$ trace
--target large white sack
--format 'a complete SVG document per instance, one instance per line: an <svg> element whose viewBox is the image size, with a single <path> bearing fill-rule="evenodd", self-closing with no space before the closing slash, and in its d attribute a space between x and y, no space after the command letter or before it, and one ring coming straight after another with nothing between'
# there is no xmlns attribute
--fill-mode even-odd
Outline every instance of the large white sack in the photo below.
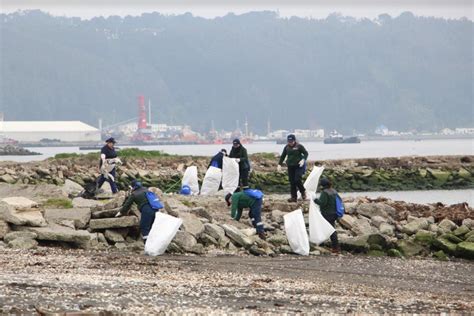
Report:
<svg viewBox="0 0 474 316"><path fill-rule="evenodd" d="M318 245L330 238L330 237L335 231L334 227L323 217L320 211L319 205L318 205L312 200L310 200L309 213L309 238L310 242Z"/></svg>
<svg viewBox="0 0 474 316"><path fill-rule="evenodd" d="M182 186L187 185L190 187L192 194L198 194L199 192L198 174L197 167L195 166L191 166L186 169L182 179Z"/></svg>
<svg viewBox="0 0 474 316"><path fill-rule="evenodd" d="M207 171L203 180L203 182L201 188L201 195L208 195L217 193L222 179L222 170L218 168L211 166Z"/></svg>
<svg viewBox="0 0 474 316"><path fill-rule="evenodd" d="M227 157L223 157L222 184L225 194L229 193L233 193L237 188L239 184L239 165L234 159Z"/></svg>
<svg viewBox="0 0 474 316"><path fill-rule="evenodd" d="M311 172L304 183L304 186L306 190L307 196L309 199L313 199L318 187L319 180L323 172L325 167L323 166L320 167L314 166Z"/></svg>
<svg viewBox="0 0 474 316"><path fill-rule="evenodd" d="M304 219L303 214L301 209L299 209L285 215L284 216L284 223L286 235L289 242L290 246L294 253L302 255L308 255L310 247Z"/></svg>
<svg viewBox="0 0 474 316"><path fill-rule="evenodd" d="M149 234L145 244L145 254L149 255L154 256L160 255L164 253L175 236L180 227L182 223L181 219L163 213L157 212L155 218L152 228Z"/></svg>

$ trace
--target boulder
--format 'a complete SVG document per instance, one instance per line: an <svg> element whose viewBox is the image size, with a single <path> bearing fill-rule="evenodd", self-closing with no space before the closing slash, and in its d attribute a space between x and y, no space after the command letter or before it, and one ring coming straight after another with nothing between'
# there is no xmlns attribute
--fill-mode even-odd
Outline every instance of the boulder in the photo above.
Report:
<svg viewBox="0 0 474 316"><path fill-rule="evenodd" d="M371 217L371 221L372 225L380 229L380 225L387 222L387 219L381 216L376 215L376 216Z"/></svg>
<svg viewBox="0 0 474 316"><path fill-rule="evenodd" d="M123 243L125 240L123 236L119 231L108 229L106 229L104 233L104 237L105 237L107 241L114 243Z"/></svg>
<svg viewBox="0 0 474 316"><path fill-rule="evenodd" d="M367 241L371 250L373 245L377 245L381 247L381 249L385 249L389 246L390 242L386 237L381 234L377 233L376 234L372 234L368 236Z"/></svg>
<svg viewBox="0 0 474 316"><path fill-rule="evenodd" d="M376 233L377 231L378 230L370 225L370 221L366 218L362 217L355 220L354 224L350 231L354 232L357 235L368 235L372 233Z"/></svg>
<svg viewBox="0 0 474 316"><path fill-rule="evenodd" d="M79 184L69 179L66 179L63 186L62 187L63 192L69 196L76 196L80 194L83 190L83 187Z"/></svg>
<svg viewBox="0 0 474 316"><path fill-rule="evenodd" d="M456 251L457 245L448 240L443 237L438 237L433 240L432 244L435 249L443 250L445 252L451 255L454 255Z"/></svg>
<svg viewBox="0 0 474 316"><path fill-rule="evenodd" d="M444 232L450 232L454 230L458 227L454 222L446 218L445 217L438 225L439 229L440 229Z"/></svg>
<svg viewBox="0 0 474 316"><path fill-rule="evenodd" d="M273 235L268 238L267 239L268 242L276 246L285 245L289 245L289 243L286 236L282 234L276 234L274 235Z"/></svg>
<svg viewBox="0 0 474 316"><path fill-rule="evenodd" d="M72 200L72 204L74 208L88 208L90 209L98 206L102 206L104 204L103 203L97 200L85 199L81 197L77 197Z"/></svg>
<svg viewBox="0 0 474 316"><path fill-rule="evenodd" d="M196 239L193 235L188 232L184 231L178 231L173 240L172 241L181 249L186 252L193 252L194 249L197 244L197 240Z"/></svg>
<svg viewBox="0 0 474 316"><path fill-rule="evenodd" d="M458 237L461 237L465 235L470 232L470 230L467 226L463 225L457 228L453 231L453 234Z"/></svg>
<svg viewBox="0 0 474 316"><path fill-rule="evenodd" d="M179 218L181 218L183 222L182 226L184 230L184 231L188 232L197 238L203 233L205 229L204 224L200 221L198 217L193 214L189 213L180 212L179 214Z"/></svg>
<svg viewBox="0 0 474 316"><path fill-rule="evenodd" d="M212 245L219 246L219 242L213 237L205 233L202 233L199 239L200 243L201 243L206 246L210 246Z"/></svg>
<svg viewBox="0 0 474 316"><path fill-rule="evenodd" d="M465 241L458 244L457 243L456 251L456 255L467 259L474 259L474 242L469 242Z"/></svg>
<svg viewBox="0 0 474 316"><path fill-rule="evenodd" d="M415 219L403 226L402 231L407 234L410 235L414 234L419 230L425 230L429 227L429 223L427 219L425 218L418 218L416 219Z"/></svg>
<svg viewBox="0 0 474 316"><path fill-rule="evenodd" d="M403 258L403 257L402 253L398 250L394 248L387 250L387 255L391 257L394 257Z"/></svg>
<svg viewBox="0 0 474 316"><path fill-rule="evenodd" d="M36 233L38 240L55 241L70 242L78 245L82 247L85 247L91 239L92 235L88 231L82 230L76 230L59 225L50 223L47 227L31 227L19 226L15 227L16 230L21 231L30 231Z"/></svg>
<svg viewBox="0 0 474 316"><path fill-rule="evenodd" d="M357 219L353 216L348 214L344 214L339 220L340 225L347 229L352 229L352 227L354 227L356 220Z"/></svg>
<svg viewBox="0 0 474 316"><path fill-rule="evenodd" d="M118 211L117 209L110 209L108 210L92 211L91 216L92 219L107 218L114 218Z"/></svg>
<svg viewBox="0 0 474 316"><path fill-rule="evenodd" d="M8 247L15 249L22 249L26 250L29 249L33 249L37 247L38 246L38 242L37 241L33 239L26 238L20 237L22 238L17 238L12 240L7 243Z"/></svg>
<svg viewBox="0 0 474 316"><path fill-rule="evenodd" d="M170 197L166 197L164 201L165 210L171 215L175 216L180 212L186 212L190 211L190 208L175 198Z"/></svg>
<svg viewBox="0 0 474 316"><path fill-rule="evenodd" d="M126 197L126 193L122 191L120 191L120 192L112 196L114 197L102 205L98 206L95 207L93 211L106 210L113 210L118 211L118 209L122 206L125 201Z"/></svg>
<svg viewBox="0 0 474 316"><path fill-rule="evenodd" d="M64 220L72 220L76 229L82 229L86 228L88 224L91 217L91 210L88 208L73 208L71 209L46 209L44 215L45 219L49 222L58 223Z"/></svg>
<svg viewBox="0 0 474 316"><path fill-rule="evenodd" d="M397 247L404 256L409 257L414 256L420 254L423 250L424 248L420 245L410 240L400 240L398 241L397 242Z"/></svg>
<svg viewBox="0 0 474 316"><path fill-rule="evenodd" d="M116 228L130 227L137 226L138 224L138 218L134 216L121 216L123 217L111 218L95 219L91 219L89 223L89 228L93 230L103 229Z"/></svg>
<svg viewBox="0 0 474 316"><path fill-rule="evenodd" d="M467 226L469 229L474 230L474 219L468 218L467 218L463 220L462 223L463 226Z"/></svg>
<svg viewBox="0 0 474 316"><path fill-rule="evenodd" d="M225 236L226 238L225 231L222 227L221 227L215 224L207 223L205 225L204 223L205 233L207 234L215 239L219 241L219 240L224 239Z"/></svg>
<svg viewBox="0 0 474 316"><path fill-rule="evenodd" d="M441 238L443 238L451 242L456 244L461 242L464 241L460 238L456 236L452 233L446 233L441 236Z"/></svg>
<svg viewBox="0 0 474 316"><path fill-rule="evenodd" d="M6 197L8 198L4 198L0 201L4 202L10 206L11 206L18 210L29 210L32 208L36 208L38 207L38 203L27 198L23 197Z"/></svg>
<svg viewBox="0 0 474 316"><path fill-rule="evenodd" d="M4 202L0 202L0 219L9 223L20 226L25 225L40 227L42 226L46 226L47 224L42 214L39 209L35 208L31 208L28 210L19 210L13 206L8 204Z"/></svg>
<svg viewBox="0 0 474 316"><path fill-rule="evenodd" d="M444 250L440 250L438 251L433 253L433 257L439 260L444 261L448 261L449 259L449 257L442 251Z"/></svg>
<svg viewBox="0 0 474 316"><path fill-rule="evenodd" d="M202 207L195 207L191 209L190 208L190 212L203 219L207 219L210 222L214 221L213 220L212 214Z"/></svg>
<svg viewBox="0 0 474 316"><path fill-rule="evenodd" d="M434 233L431 232L426 230L419 230L415 235L415 236L414 240L422 245L429 246L432 244L433 240L435 237Z"/></svg>
<svg viewBox="0 0 474 316"><path fill-rule="evenodd" d="M0 220L0 240L3 239L4 239L5 235L9 233L10 232L10 228L8 223L6 221L2 220Z"/></svg>
<svg viewBox="0 0 474 316"><path fill-rule="evenodd" d="M357 208L357 213L364 216L371 218L375 216L379 216L383 218L388 218L390 213L391 214L395 214L396 213L395 209L388 205L384 203L361 203Z"/></svg>
<svg viewBox="0 0 474 316"><path fill-rule="evenodd" d="M4 182L10 184L14 184L16 181L16 179L11 176L12 175L6 174L1 176L0 177L0 182Z"/></svg>
<svg viewBox="0 0 474 316"><path fill-rule="evenodd" d="M221 226L225 231L226 235L229 237L232 242L239 246L247 248L251 246L253 244L250 238L248 237L235 227L227 224L225 224Z"/></svg>
<svg viewBox="0 0 474 316"><path fill-rule="evenodd" d="M342 249L347 251L356 252L367 252L369 248L369 246L367 242L368 236L369 235L362 235L364 236L360 236L345 238L340 238L339 243Z"/></svg>
<svg viewBox="0 0 474 316"><path fill-rule="evenodd" d="M394 226L384 222L380 224L379 229L380 233L384 235L391 236L395 235L394 234L395 228Z"/></svg>
<svg viewBox="0 0 474 316"><path fill-rule="evenodd" d="M283 218L286 213L283 212L279 210L272 210L271 215L271 217L272 221L277 222L275 223L281 224L285 221L284 220Z"/></svg>
<svg viewBox="0 0 474 316"><path fill-rule="evenodd" d="M7 243L13 240L18 238L29 239L35 239L37 238L37 234L33 232L27 231L14 231L16 232L11 232L6 235L4 239L5 242Z"/></svg>

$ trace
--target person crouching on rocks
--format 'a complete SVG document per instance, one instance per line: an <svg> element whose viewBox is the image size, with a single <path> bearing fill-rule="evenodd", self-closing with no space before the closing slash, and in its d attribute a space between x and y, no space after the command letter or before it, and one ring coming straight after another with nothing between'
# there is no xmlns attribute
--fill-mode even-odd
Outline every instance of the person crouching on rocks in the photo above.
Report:
<svg viewBox="0 0 474 316"><path fill-rule="evenodd" d="M321 215L334 227L337 219L338 218L337 214L336 201L337 191L332 188L332 183L328 179L324 178L320 181L322 189L319 199L315 198L314 202L320 206ZM340 253L340 247L338 241L337 233L336 231L330 236L332 247L332 253Z"/></svg>
<svg viewBox="0 0 474 316"><path fill-rule="evenodd" d="M155 218L155 214L158 208L154 209L150 203L147 195L150 193L146 187L142 186L141 182L133 179L132 184L132 191L129 197L125 201L123 205L115 217L119 217L128 214L131 207L134 203L136 204L141 213L140 228L143 240L146 240L154 222Z"/></svg>
<svg viewBox="0 0 474 316"><path fill-rule="evenodd" d="M229 193L224 197L228 207L231 207L231 216L234 220L239 221L242 215L243 208L249 208L249 217L251 220L252 224L256 229L256 231L260 239L266 240L266 235L264 231L264 225L261 219L261 211L263 198L263 194L257 190L249 190L253 192L258 192L262 195L259 199L246 192L247 190L243 191L232 193Z"/></svg>

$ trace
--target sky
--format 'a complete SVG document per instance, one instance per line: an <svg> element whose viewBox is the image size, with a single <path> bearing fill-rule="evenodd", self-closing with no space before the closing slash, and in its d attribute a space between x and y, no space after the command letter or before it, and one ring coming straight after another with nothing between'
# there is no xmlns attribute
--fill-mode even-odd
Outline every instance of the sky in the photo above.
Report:
<svg viewBox="0 0 474 316"><path fill-rule="evenodd" d="M333 13L340 13L345 16L351 16L359 18L375 18L380 14L385 13L396 16L405 11L410 11L416 15L441 17L454 19L466 17L472 20L474 16L473 5L474 0L340 0L255 0L148 0L23 0L0 0L0 12L7 13L23 10L40 9L53 15L66 16L76 16L87 19L97 16L104 16L117 15L121 16L132 15L139 15L146 12L159 12L165 14L181 14L189 12L196 16L211 18L218 16L223 16L231 12L238 14L254 11L270 10L278 12L281 17L289 17L294 16L314 18L324 18Z"/></svg>

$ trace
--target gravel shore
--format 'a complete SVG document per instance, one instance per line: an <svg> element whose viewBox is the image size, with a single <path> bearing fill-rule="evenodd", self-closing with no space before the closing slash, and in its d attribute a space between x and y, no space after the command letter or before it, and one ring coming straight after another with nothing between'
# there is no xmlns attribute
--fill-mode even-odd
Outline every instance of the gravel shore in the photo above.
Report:
<svg viewBox="0 0 474 316"><path fill-rule="evenodd" d="M39 312L45 315L69 311L108 315L127 313L139 314L164 312L220 314L225 313L357 313L438 313L442 312L469 313L474 311L474 263L462 260L447 262L428 260L388 258L377 258L350 255L338 256L325 255L306 257L290 256L266 257L210 255L204 256L175 256L147 257L139 254L103 251L72 250L40 247L29 251L0 248L0 313L30 313Z"/></svg>

